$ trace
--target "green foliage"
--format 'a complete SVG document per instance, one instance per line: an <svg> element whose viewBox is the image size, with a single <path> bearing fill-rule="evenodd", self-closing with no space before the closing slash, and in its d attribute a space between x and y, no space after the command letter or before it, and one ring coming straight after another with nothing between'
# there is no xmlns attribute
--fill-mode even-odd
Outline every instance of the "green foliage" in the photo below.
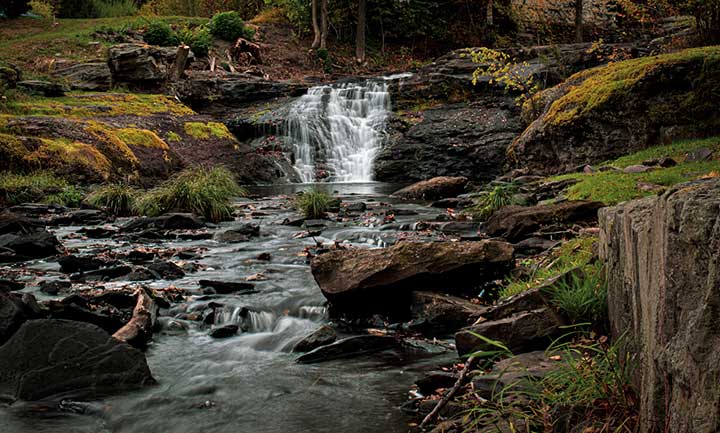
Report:
<svg viewBox="0 0 720 433"><path fill-rule="evenodd" d="M138 192L128 185L122 184L108 184L100 187L91 193L88 198L88 202L92 205L100 208L114 215L121 217L135 215L135 207L138 196Z"/></svg>
<svg viewBox="0 0 720 433"><path fill-rule="evenodd" d="M31 8L31 12L45 19L49 19L54 17L55 13L54 9L52 4L42 0L30 0L29 4Z"/></svg>
<svg viewBox="0 0 720 433"><path fill-rule="evenodd" d="M573 273L567 278L555 284L547 289L550 295L552 304L574 324L584 323L591 323L596 327L603 328L607 318L607 287L601 264L595 263L583 267L583 272Z"/></svg>
<svg viewBox="0 0 720 433"><path fill-rule="evenodd" d="M21 174L6 172L0 173L0 204L13 205L29 202L41 202L49 196L63 193L66 189L70 188L66 181L48 172L39 172L27 174Z"/></svg>
<svg viewBox="0 0 720 433"><path fill-rule="evenodd" d="M143 36L144 41L151 45L166 46L172 46L177 45L178 42L177 37L170 26L166 23L162 21L152 21L148 26Z"/></svg>
<svg viewBox="0 0 720 433"><path fill-rule="evenodd" d="M513 196L517 191L517 187L511 183L504 185L497 185L487 194L481 197L472 208L467 211L476 219L481 220L487 220L494 212L507 205L513 204Z"/></svg>
<svg viewBox="0 0 720 433"><path fill-rule="evenodd" d="M314 189L303 193L302 193L295 199L295 208L302 212L305 217L309 219L316 219L325 217L332 201L332 199L327 193Z"/></svg>
<svg viewBox="0 0 720 433"><path fill-rule="evenodd" d="M491 85L495 84L503 86L506 91L517 94L516 102L520 107L527 101L532 99L532 96L539 91L540 87L535 81L531 72L530 65L526 62L516 62L512 61L509 55L503 52L484 47L479 47L481 48L469 50L469 54L473 62L480 65L473 72L472 84L476 86L482 77L489 77Z"/></svg>
<svg viewBox="0 0 720 433"><path fill-rule="evenodd" d="M658 168L652 171L643 173L625 173L621 171L602 171L590 174L580 173L575 173L554 177L553 181L571 178L581 181L566 190L565 195L570 199L577 200L581 199L600 201L606 204L610 205L658 193L653 189L640 189L644 185L654 185L660 189L705 176L714 176L720 173L720 160L716 160L697 162L682 162L686 153L702 148L709 148L717 154L720 150L720 137L697 140L681 140L665 146L652 147L607 163L609 165L620 168L641 163L648 159L667 157L671 157L680 162L676 166L667 168Z"/></svg>
<svg viewBox="0 0 720 433"><path fill-rule="evenodd" d="M30 7L27 0L4 0L0 6L0 12L4 14L7 18L15 18L30 10Z"/></svg>
<svg viewBox="0 0 720 433"><path fill-rule="evenodd" d="M62 18L106 18L126 16L131 16L137 14L137 8L133 0L58 0L58 15Z"/></svg>
<svg viewBox="0 0 720 433"><path fill-rule="evenodd" d="M232 174L228 169L221 167L210 168L198 167L185 170L156 188L143 195L138 201L136 207L139 214L150 216L156 216L170 211L189 212L203 216L209 220L215 222L231 219L234 211L230 200L234 197L244 195L248 192L236 183Z"/></svg>
<svg viewBox="0 0 720 433"><path fill-rule="evenodd" d="M79 207L86 196L82 191L74 186L70 185L65 187L59 192L45 197L42 201L46 203L55 204L70 207Z"/></svg>
<svg viewBox="0 0 720 433"><path fill-rule="evenodd" d="M316 50L316 54L318 58L323 64L323 68L324 72L330 74L333 70L332 59L327 49L321 48Z"/></svg>
<svg viewBox="0 0 720 433"><path fill-rule="evenodd" d="M232 42L236 41L240 37L251 39L254 37L254 30L245 27L244 22L238 13L234 11L222 12L215 15L211 18L209 25L209 30L212 35L221 39Z"/></svg>
<svg viewBox="0 0 720 433"><path fill-rule="evenodd" d="M598 239L593 236L581 236L564 242L547 256L537 259L527 259L524 265L529 267L531 271L527 277L507 280L499 294L501 298L506 298L525 291L531 288L539 286L550 279L558 276L574 268L587 269L593 257L593 245Z"/></svg>
<svg viewBox="0 0 720 433"><path fill-rule="evenodd" d="M189 45L194 54L199 57L206 57L208 54L213 42L213 38L206 26L198 26L193 29L188 27L181 28L176 33L176 41Z"/></svg>

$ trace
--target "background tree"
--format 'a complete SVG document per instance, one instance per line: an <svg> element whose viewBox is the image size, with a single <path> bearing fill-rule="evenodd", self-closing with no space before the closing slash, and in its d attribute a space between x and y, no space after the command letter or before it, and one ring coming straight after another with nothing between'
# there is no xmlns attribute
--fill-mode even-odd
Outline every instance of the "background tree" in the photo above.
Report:
<svg viewBox="0 0 720 433"><path fill-rule="evenodd" d="M579 43L583 42L583 0L575 0L575 42Z"/></svg>
<svg viewBox="0 0 720 433"><path fill-rule="evenodd" d="M0 12L4 13L7 18L16 18L26 12L30 10L28 0L3 0L0 4Z"/></svg>
<svg viewBox="0 0 720 433"><path fill-rule="evenodd" d="M366 0L359 0L358 11L358 18L356 34L356 61L361 64L365 62L366 52L366 26L367 4Z"/></svg>

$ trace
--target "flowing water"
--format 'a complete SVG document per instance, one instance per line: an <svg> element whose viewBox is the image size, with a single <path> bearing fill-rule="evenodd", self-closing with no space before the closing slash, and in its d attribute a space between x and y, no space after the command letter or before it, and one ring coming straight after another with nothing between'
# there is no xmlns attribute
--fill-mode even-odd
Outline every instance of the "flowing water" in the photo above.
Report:
<svg viewBox="0 0 720 433"><path fill-rule="evenodd" d="M283 129L286 142L293 146L295 158L295 168L305 183L323 180L334 182L368 182L372 180L372 164L381 145L383 129L390 109L390 97L387 80L371 80L364 83L347 83L313 87L303 96L298 99L291 107Z"/></svg>
<svg viewBox="0 0 720 433"><path fill-rule="evenodd" d="M286 208L287 199L275 197L306 186L287 186L284 190L268 187L254 191L268 198L240 202L236 205L246 216L211 230L220 231L248 222L261 224L261 236L245 243L220 243L213 240L168 242L153 244L132 244L120 239L92 240L70 237L78 227L60 228L56 233L68 248L76 248L78 254L97 254L107 250L121 251L139 247L198 247L207 249L198 263L204 267L176 281L153 281L148 285L155 287L178 286L193 293L182 308L176 306L162 314L172 317L177 310L202 311L211 300L225 305L217 320L224 323L244 321L248 331L231 338L218 340L208 336L208 329L197 322L186 322L187 332L158 332L146 353L149 365L158 385L136 391L121 393L99 401L65 402L62 411L58 411L58 402L18 403L8 407L0 406L0 433L103 433L171 433L256 432L278 433L297 432L379 432L406 432L408 419L398 408L407 398L408 387L430 366L454 358L452 353L434 356L401 352L386 352L360 358L309 365L295 364L296 354L289 351L295 343L327 321L324 299L312 277L305 258L300 255L305 247L314 245L314 238L296 239L292 236L301 229L280 224L282 220L294 214ZM361 220L350 223L331 223L316 240L328 243L338 241L370 248L385 245L401 233L383 229L371 214L379 214L392 200L385 195L395 187L381 184L343 185L320 184L348 202L362 201L368 204L369 212ZM202 296L197 280L241 281L253 274L264 274L264 279L255 283L259 293L247 295ZM400 223L432 218L439 210L412 204L396 203L395 208L418 212L416 216L398 217ZM60 278L57 263L40 261L29 266L31 270L44 273L41 279ZM256 260L257 254L266 252L272 255L270 263ZM239 313L244 306L252 310L245 320ZM42 299L48 298L30 286L29 290ZM118 281L105 286L121 286L129 282Z"/></svg>

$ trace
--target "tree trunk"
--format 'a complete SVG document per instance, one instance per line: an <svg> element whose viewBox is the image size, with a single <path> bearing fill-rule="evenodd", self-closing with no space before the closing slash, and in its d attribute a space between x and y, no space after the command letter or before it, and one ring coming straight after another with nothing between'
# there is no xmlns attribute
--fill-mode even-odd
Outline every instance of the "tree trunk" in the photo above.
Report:
<svg viewBox="0 0 720 433"><path fill-rule="evenodd" d="M312 45L312 49L316 49L320 46L321 34L320 27L318 21L318 0L312 0L312 23L314 35L314 39Z"/></svg>
<svg viewBox="0 0 720 433"><path fill-rule="evenodd" d="M327 43L328 21L328 4L327 0L321 0L321 34L320 49L327 49Z"/></svg>
<svg viewBox="0 0 720 433"><path fill-rule="evenodd" d="M583 0L575 0L575 39L577 43L583 43Z"/></svg>
<svg viewBox="0 0 720 433"><path fill-rule="evenodd" d="M492 26L493 24L493 0L487 0L486 9L486 25L488 26Z"/></svg>
<svg viewBox="0 0 720 433"><path fill-rule="evenodd" d="M358 15L357 29L356 36L356 59L359 64L365 63L366 49L366 0L359 0Z"/></svg>
<svg viewBox="0 0 720 433"><path fill-rule="evenodd" d="M176 58L172 68L171 79L174 81L178 81L181 79L185 69L190 50L190 47L184 44L183 44L178 47L176 54Z"/></svg>

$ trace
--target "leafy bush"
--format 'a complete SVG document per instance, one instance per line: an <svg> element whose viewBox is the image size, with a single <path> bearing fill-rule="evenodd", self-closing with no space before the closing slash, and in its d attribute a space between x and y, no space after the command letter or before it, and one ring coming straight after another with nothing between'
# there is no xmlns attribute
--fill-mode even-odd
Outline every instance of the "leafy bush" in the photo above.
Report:
<svg viewBox="0 0 720 433"><path fill-rule="evenodd" d="M176 34L176 38L179 43L184 43L190 46L191 49L194 54L199 57L205 57L207 56L212 45L213 38L206 26L199 26L193 29L187 27L179 29Z"/></svg>
<svg viewBox="0 0 720 433"><path fill-rule="evenodd" d="M234 11L229 12L222 12L215 15L211 18L209 26L210 33L216 37L228 41L233 42L242 37L249 39L254 38L254 30L245 27L244 22L238 13Z"/></svg>
<svg viewBox="0 0 720 433"><path fill-rule="evenodd" d="M332 63L332 59L327 49L321 48L316 50L316 54L323 64L323 68L324 72L328 74L332 73L333 69Z"/></svg>
<svg viewBox="0 0 720 433"><path fill-rule="evenodd" d="M162 21L152 21L148 26L143 36L144 41L151 45L168 46L173 46L177 44L177 37L169 25Z"/></svg>
<svg viewBox="0 0 720 433"><path fill-rule="evenodd" d="M481 197L475 205L469 209L469 213L475 218L481 220L487 220L494 212L507 205L513 204L513 196L517 191L517 187L511 183L512 184L499 185L495 186L489 193Z"/></svg>
<svg viewBox="0 0 720 433"><path fill-rule="evenodd" d="M133 0L94 0L95 17L100 18L105 18L131 16L137 14L138 10Z"/></svg>
<svg viewBox="0 0 720 433"><path fill-rule="evenodd" d="M325 217L326 214L332 202L332 198L327 193L315 189L302 193L295 201L295 208L302 212L305 217L309 219L316 219Z"/></svg>
<svg viewBox="0 0 720 433"><path fill-rule="evenodd" d="M66 181L48 172L40 172L28 174L19 174L6 172L0 174L0 204L9 205L14 205L29 202L40 202L45 200L49 196L62 193L68 188L70 188Z"/></svg>
<svg viewBox="0 0 720 433"><path fill-rule="evenodd" d="M71 185L65 187L62 191L45 197L42 201L46 203L60 205L70 207L79 207L86 196L82 191Z"/></svg>
<svg viewBox="0 0 720 433"><path fill-rule="evenodd" d="M231 172L225 168L219 167L211 168L199 167L185 170L156 188L148 192L138 200L136 207L138 213L149 216L156 216L170 211L189 212L203 216L214 223L232 218L233 210L231 198L244 195L248 192L237 184Z"/></svg>
<svg viewBox="0 0 720 433"><path fill-rule="evenodd" d="M88 198L89 203L94 206L99 207L116 216L132 216L135 212L135 203L139 193L127 185L121 184L109 184L101 187L94 191Z"/></svg>
<svg viewBox="0 0 720 433"><path fill-rule="evenodd" d="M39 0L30 0L29 4L31 8L31 12L43 18L48 19L54 17L55 13L53 6L49 3L45 1Z"/></svg>

